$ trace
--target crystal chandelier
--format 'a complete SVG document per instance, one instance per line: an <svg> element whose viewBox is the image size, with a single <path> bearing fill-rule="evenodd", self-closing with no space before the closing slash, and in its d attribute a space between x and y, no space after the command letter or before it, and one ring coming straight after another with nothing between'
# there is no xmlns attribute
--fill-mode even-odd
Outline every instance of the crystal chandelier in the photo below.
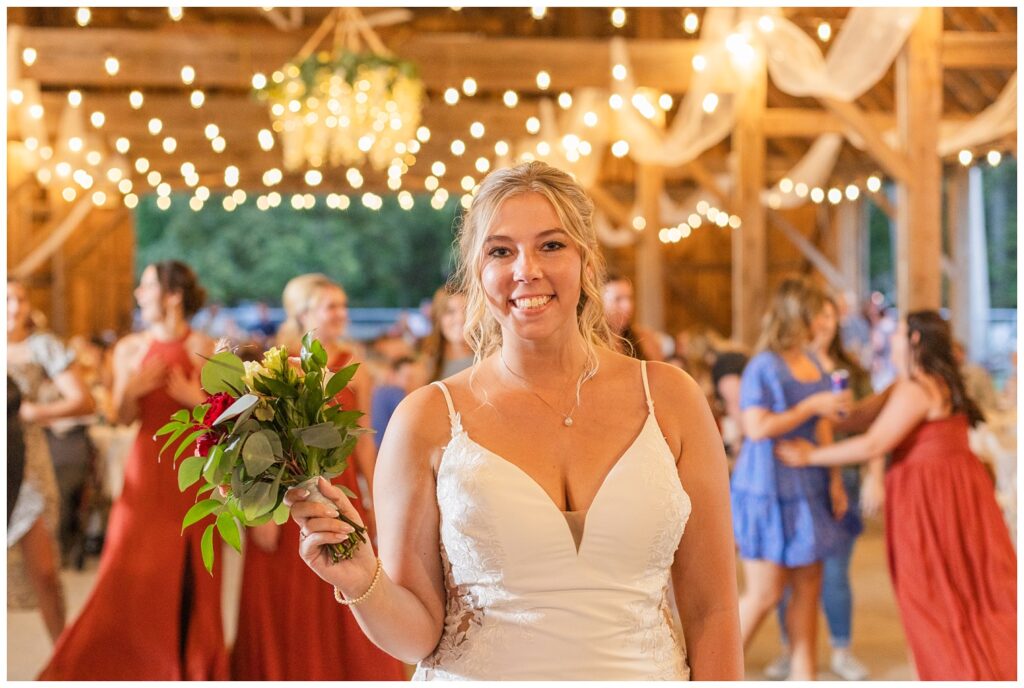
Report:
<svg viewBox="0 0 1024 688"><path fill-rule="evenodd" d="M368 161L375 169L382 169L406 154L420 124L424 87L415 64L391 55L356 8L339 8L331 12L300 52L267 80L256 84L256 97L269 105L274 130L281 140L284 166L289 172L303 168L341 165L360 166ZM331 51L314 51L333 26L334 42Z"/></svg>

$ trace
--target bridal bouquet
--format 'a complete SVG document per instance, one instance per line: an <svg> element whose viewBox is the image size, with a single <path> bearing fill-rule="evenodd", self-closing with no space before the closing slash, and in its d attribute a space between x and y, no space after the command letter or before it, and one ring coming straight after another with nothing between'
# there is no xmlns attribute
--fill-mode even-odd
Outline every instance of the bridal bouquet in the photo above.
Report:
<svg viewBox="0 0 1024 688"><path fill-rule="evenodd" d="M201 383L209 398L193 410L181 409L154 437L169 435L159 454L176 444L174 462L195 442L195 455L183 459L177 467L179 488L184 491L202 479L205 483L197 492L197 503L184 515L182 530L208 517L215 519L206 528L200 542L205 569L211 572L214 560L213 533L240 552L242 526L256 526L272 520L281 525L288 519L288 507L283 502L284 493L293 486L309 490L312 500L335 506L316 489L319 476L330 478L344 472L359 435L371 431L357 426L361 411L342 408L336 397L345 388L359 367L356 363L331 374L327 367L327 352L308 332L301 342L301 371L292 366L283 347L266 351L261 362L244 362L232 352L222 351L208 358L201 371ZM339 518L356 529L345 541L323 548L333 561L350 558L361 542L367 542L366 529L340 514Z"/></svg>

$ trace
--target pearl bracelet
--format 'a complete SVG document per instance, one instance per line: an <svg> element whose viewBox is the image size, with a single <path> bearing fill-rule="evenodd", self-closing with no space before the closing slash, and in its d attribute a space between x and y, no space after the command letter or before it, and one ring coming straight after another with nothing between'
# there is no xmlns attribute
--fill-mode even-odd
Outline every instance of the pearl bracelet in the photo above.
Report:
<svg viewBox="0 0 1024 688"><path fill-rule="evenodd" d="M337 602L345 606L354 606L364 601L373 591L379 581L382 571L382 561L377 557L376 569L370 584L366 591L358 597L350 600L345 599L338 588L334 586L334 597Z"/></svg>

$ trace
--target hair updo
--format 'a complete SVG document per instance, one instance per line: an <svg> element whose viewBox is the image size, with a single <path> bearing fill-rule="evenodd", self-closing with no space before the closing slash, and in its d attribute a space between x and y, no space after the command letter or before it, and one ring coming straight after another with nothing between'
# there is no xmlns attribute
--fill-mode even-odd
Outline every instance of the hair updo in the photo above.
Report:
<svg viewBox="0 0 1024 688"><path fill-rule="evenodd" d="M206 291L199 283L194 271L185 263L177 260L165 260L153 264L161 291L165 294L180 293L184 316L189 319L198 312L204 304L206 299Z"/></svg>

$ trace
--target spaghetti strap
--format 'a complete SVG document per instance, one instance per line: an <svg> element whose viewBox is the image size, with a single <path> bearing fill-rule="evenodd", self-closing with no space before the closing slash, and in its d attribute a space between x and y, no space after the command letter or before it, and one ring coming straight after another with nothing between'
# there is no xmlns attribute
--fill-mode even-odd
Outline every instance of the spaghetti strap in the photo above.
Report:
<svg viewBox="0 0 1024 688"><path fill-rule="evenodd" d="M647 403L650 413L654 414L654 406L652 397L650 391L647 370L647 360L641 360L641 367L643 384Z"/></svg>
<svg viewBox="0 0 1024 688"><path fill-rule="evenodd" d="M454 407L451 395L445 384L439 380L432 383L432 384L437 386L443 393L449 413L449 418L454 432L458 423L458 419Z"/></svg>

